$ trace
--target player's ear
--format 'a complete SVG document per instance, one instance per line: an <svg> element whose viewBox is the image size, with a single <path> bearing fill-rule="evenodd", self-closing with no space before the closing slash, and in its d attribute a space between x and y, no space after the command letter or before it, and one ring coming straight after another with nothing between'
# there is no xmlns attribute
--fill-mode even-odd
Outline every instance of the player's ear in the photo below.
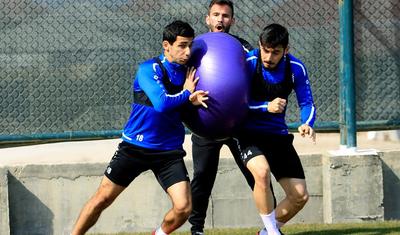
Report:
<svg viewBox="0 0 400 235"><path fill-rule="evenodd" d="M290 46L288 45L285 49L284 53L286 56L289 52L289 50Z"/></svg>
<svg viewBox="0 0 400 235"><path fill-rule="evenodd" d="M261 41L258 41L258 44L261 51L261 48L263 48Z"/></svg>
<svg viewBox="0 0 400 235"><path fill-rule="evenodd" d="M162 43L162 46L165 51L169 51L169 47L170 45L168 41L166 40L165 39Z"/></svg>
<svg viewBox="0 0 400 235"><path fill-rule="evenodd" d="M206 25L208 25L209 27L210 23L210 16L207 14L205 18Z"/></svg>

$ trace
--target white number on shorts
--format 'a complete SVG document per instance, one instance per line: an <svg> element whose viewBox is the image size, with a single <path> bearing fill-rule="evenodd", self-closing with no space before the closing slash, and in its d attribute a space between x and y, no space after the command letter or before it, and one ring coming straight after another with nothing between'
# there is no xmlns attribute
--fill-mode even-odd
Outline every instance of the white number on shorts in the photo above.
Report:
<svg viewBox="0 0 400 235"><path fill-rule="evenodd" d="M144 136L139 134L139 135L136 136L136 140L141 142L142 140L143 142Z"/></svg>
<svg viewBox="0 0 400 235"><path fill-rule="evenodd" d="M244 159L244 160L248 158L249 156L253 154L251 150L249 149L247 153L242 152L241 156L242 154L242 159Z"/></svg>

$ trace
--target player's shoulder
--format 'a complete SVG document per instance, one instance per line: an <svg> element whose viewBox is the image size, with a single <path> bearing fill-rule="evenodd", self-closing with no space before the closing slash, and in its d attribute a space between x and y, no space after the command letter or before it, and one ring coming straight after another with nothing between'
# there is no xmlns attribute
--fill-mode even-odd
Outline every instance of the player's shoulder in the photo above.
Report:
<svg viewBox="0 0 400 235"><path fill-rule="evenodd" d="M137 74L139 78L152 77L157 80L162 76L162 69L161 69L159 64L156 59L156 57L155 57L148 59L140 63L138 67Z"/></svg>
<svg viewBox="0 0 400 235"><path fill-rule="evenodd" d="M160 70L158 60L157 62L156 57L155 57L148 59L144 61L139 64L139 70L141 70L143 72L158 72Z"/></svg>
<svg viewBox="0 0 400 235"><path fill-rule="evenodd" d="M259 54L259 49L254 49L250 51L246 54L246 61L255 62L256 62Z"/></svg>
<svg viewBox="0 0 400 235"><path fill-rule="evenodd" d="M248 52L254 49L252 45L246 40L236 35L230 34L232 36L238 40L242 45L246 51L247 52Z"/></svg>
<svg viewBox="0 0 400 235"><path fill-rule="evenodd" d="M156 64L156 65L158 64L156 60L156 57L152 57L154 58L151 58L141 62L140 64L139 62L139 67L144 68L150 68Z"/></svg>
<svg viewBox="0 0 400 235"><path fill-rule="evenodd" d="M302 61L298 58L291 54L288 54L288 55L290 59L291 67L294 73L297 74L305 76L307 75L306 67Z"/></svg>

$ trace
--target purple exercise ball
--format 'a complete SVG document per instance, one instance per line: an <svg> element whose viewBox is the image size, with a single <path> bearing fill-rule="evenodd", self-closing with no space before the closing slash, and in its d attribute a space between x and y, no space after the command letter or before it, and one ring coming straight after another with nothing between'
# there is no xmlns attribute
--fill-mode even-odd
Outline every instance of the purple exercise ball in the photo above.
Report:
<svg viewBox="0 0 400 235"><path fill-rule="evenodd" d="M203 137L218 138L223 138L231 135L234 130L243 120L247 114L248 104L249 79L247 75L247 71L245 62L245 52L242 45L237 39L230 35L225 33L209 32L198 36L193 40L192 53L190 64L197 68L196 75L199 79L196 90L202 90L209 91L209 99L207 101L208 108L200 107L192 110L184 119L185 125L195 134Z"/></svg>

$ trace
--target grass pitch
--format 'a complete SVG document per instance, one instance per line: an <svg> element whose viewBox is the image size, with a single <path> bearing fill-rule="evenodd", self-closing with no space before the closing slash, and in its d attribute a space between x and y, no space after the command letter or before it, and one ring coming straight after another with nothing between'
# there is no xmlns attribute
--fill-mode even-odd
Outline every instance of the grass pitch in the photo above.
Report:
<svg viewBox="0 0 400 235"><path fill-rule="evenodd" d="M361 223L341 224L297 224L287 225L282 228L282 232L286 235L400 235L400 220L398 221L372 222ZM205 235L255 235L259 228L244 228L240 229L217 229L205 230ZM152 232L150 231L146 233L119 233L116 235L148 235ZM176 232L175 235L190 235L190 232Z"/></svg>

